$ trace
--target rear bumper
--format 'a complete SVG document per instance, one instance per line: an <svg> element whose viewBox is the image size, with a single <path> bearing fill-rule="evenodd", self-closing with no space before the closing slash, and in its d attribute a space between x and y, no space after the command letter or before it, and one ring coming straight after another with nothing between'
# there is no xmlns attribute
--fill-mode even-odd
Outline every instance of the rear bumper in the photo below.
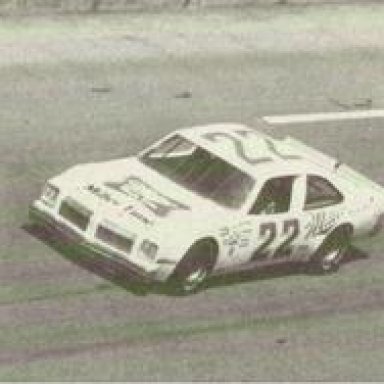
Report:
<svg viewBox="0 0 384 384"><path fill-rule="evenodd" d="M142 281L147 283L165 280L164 273L159 269L159 265L154 263L144 267L134 263L108 247L88 239L85 236L58 219L46 209L44 209L40 201L35 201L29 208L29 217L31 221L45 228L63 241L71 244L75 249L84 253L93 258L95 257L114 264L116 266L127 270L132 273Z"/></svg>
<svg viewBox="0 0 384 384"><path fill-rule="evenodd" d="M374 227L370 234L370 236L376 236L376 235L384 233L384 213L383 213L381 214L380 214Z"/></svg>

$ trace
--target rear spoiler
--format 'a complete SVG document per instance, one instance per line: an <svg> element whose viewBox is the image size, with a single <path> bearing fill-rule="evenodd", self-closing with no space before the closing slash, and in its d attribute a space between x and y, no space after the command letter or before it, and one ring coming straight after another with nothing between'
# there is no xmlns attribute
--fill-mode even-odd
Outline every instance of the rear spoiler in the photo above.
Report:
<svg viewBox="0 0 384 384"><path fill-rule="evenodd" d="M382 196L383 202L384 200L384 187L379 184L369 179L357 171L346 165L343 165L340 169L340 175L350 180L355 184L357 188L363 187L367 187L370 188L377 193Z"/></svg>
<svg viewBox="0 0 384 384"><path fill-rule="evenodd" d="M284 143L292 149L296 153L301 156L316 164L328 169L328 170L332 170L336 171L340 167L341 163L339 160L331 157L318 150L313 148L294 138L290 136L284 137Z"/></svg>

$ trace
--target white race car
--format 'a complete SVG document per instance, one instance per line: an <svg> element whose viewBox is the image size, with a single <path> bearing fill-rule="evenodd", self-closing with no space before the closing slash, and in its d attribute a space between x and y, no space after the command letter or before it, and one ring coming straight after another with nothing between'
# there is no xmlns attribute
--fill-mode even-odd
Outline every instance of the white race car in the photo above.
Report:
<svg viewBox="0 0 384 384"><path fill-rule="evenodd" d="M49 180L45 186L41 196L31 205L30 214L33 219L50 227L95 253L114 260L148 280L173 283L183 293L195 292L209 275L244 267L298 261L307 262L319 272L331 272L337 269L351 241L357 236L374 236L384 227L384 189L347 166L290 137L278 140L252 128L237 124L214 124L178 130L141 152L138 156L98 163L78 165Z"/></svg>

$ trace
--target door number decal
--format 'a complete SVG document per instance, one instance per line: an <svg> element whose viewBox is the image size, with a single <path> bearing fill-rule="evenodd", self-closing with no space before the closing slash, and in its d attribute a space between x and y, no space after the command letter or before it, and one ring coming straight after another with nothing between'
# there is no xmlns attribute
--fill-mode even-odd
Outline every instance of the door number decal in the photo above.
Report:
<svg viewBox="0 0 384 384"><path fill-rule="evenodd" d="M284 221L282 237L286 238L283 241L276 249L272 254L268 249L277 237L277 226L275 222L270 222L262 223L259 228L259 236L265 239L259 247L254 251L252 256L251 261L262 260L268 258L278 258L287 257L291 255L292 251L291 243L298 237L300 232L299 225L299 221L296 219L291 219Z"/></svg>

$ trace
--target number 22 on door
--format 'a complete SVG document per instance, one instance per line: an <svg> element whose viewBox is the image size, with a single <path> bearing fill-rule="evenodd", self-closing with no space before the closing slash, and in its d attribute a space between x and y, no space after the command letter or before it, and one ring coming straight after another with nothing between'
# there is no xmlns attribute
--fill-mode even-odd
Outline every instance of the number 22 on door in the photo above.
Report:
<svg viewBox="0 0 384 384"><path fill-rule="evenodd" d="M292 243L296 240L300 233L299 221L296 219L287 219L280 225L273 221L261 223L256 233L259 239L261 239L261 243L258 242L258 246L252 253L251 261L255 261L269 259L277 259L291 256L293 251Z"/></svg>

